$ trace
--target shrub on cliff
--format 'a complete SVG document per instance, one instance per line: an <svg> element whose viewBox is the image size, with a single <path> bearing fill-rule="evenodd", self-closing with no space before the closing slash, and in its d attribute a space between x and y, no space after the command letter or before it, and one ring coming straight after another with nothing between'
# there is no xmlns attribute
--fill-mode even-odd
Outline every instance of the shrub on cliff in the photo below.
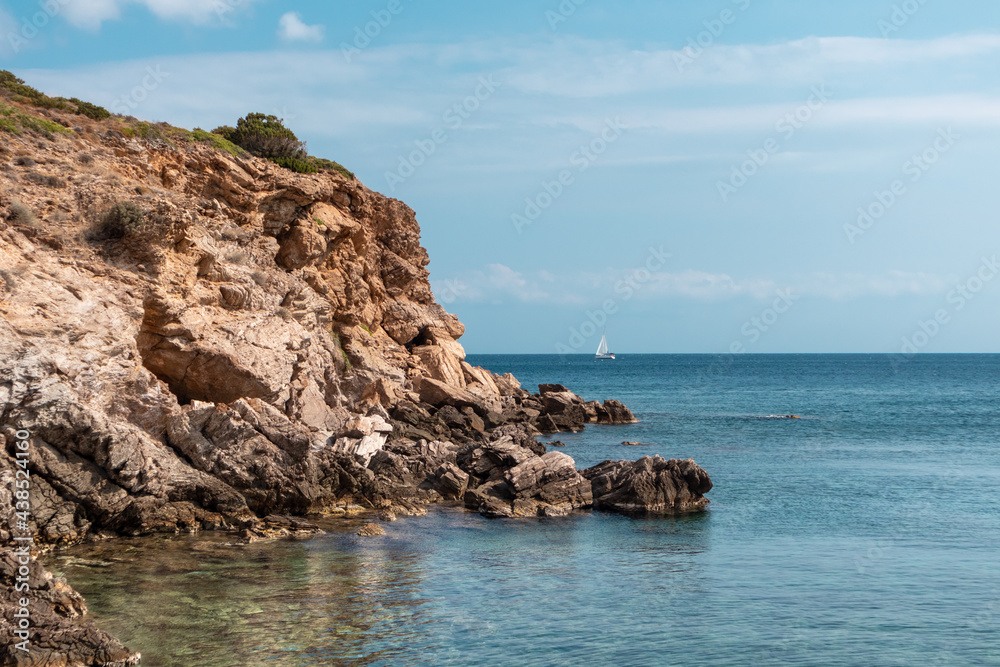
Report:
<svg viewBox="0 0 1000 667"><path fill-rule="evenodd" d="M15 101L28 103L40 108L56 109L83 115L95 120L102 120L112 115L105 108L74 98L67 99L59 97L55 98L49 96L26 84L23 80L6 70L0 70L0 89Z"/></svg>
<svg viewBox="0 0 1000 667"><path fill-rule="evenodd" d="M71 97L70 100L77 108L76 114L85 116L94 120L102 120L110 117L111 113L103 107Z"/></svg>
<svg viewBox="0 0 1000 667"><path fill-rule="evenodd" d="M232 142L235 131L236 133L236 128L229 126L220 126L211 131L212 134L220 136L228 141Z"/></svg>
<svg viewBox="0 0 1000 667"><path fill-rule="evenodd" d="M320 170L310 161L291 157L285 157L281 158L272 158L271 161L278 165L291 170L297 173L316 173Z"/></svg>
<svg viewBox="0 0 1000 667"><path fill-rule="evenodd" d="M318 157L311 156L307 159L319 170L332 171L339 173L347 178L354 178L354 173L350 171L337 162Z"/></svg>
<svg viewBox="0 0 1000 667"><path fill-rule="evenodd" d="M251 113L238 121L235 129L226 138L256 156L274 160L283 158L304 159L307 155L304 143L299 140L292 130L284 126L283 121L275 116L258 113Z"/></svg>
<svg viewBox="0 0 1000 667"><path fill-rule="evenodd" d="M266 158L283 167L298 173L308 174L323 171L336 172L348 178L354 178L354 174L335 161L308 155L305 143L299 140L292 130L284 126L283 120L273 115L267 115L260 113L251 113L238 121L236 127L222 126L213 129L212 134L241 148L258 157Z"/></svg>
<svg viewBox="0 0 1000 667"><path fill-rule="evenodd" d="M234 156L244 155L245 151L223 135L220 134L217 130L210 133L196 127L191 133L191 136L194 141L201 142L210 143L216 148L227 152Z"/></svg>
<svg viewBox="0 0 1000 667"><path fill-rule="evenodd" d="M19 112L13 107L0 103L0 131L19 134L24 130L34 131L51 140L57 133L70 134L73 132L53 121Z"/></svg>
<svg viewBox="0 0 1000 667"><path fill-rule="evenodd" d="M20 202L15 201L10 204L8 217L8 221L15 225L19 225L32 227L37 226L37 219L33 212Z"/></svg>
<svg viewBox="0 0 1000 667"><path fill-rule="evenodd" d="M101 218L92 233L91 238L95 240L101 240L120 239L131 233L135 233L143 228L145 221L145 214L143 210L138 204L128 201L119 201L112 206Z"/></svg>

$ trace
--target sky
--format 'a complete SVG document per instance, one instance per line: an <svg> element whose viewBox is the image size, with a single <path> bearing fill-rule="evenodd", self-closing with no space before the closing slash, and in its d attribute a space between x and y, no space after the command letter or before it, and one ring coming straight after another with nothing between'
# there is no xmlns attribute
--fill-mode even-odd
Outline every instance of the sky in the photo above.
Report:
<svg viewBox="0 0 1000 667"><path fill-rule="evenodd" d="M256 111L278 115L307 142L311 154L340 161L370 188L407 202L418 214L436 298L468 326L462 342L470 353L594 353L603 330L617 353L1000 352L1000 237L994 193L1000 138L1000 4L986 1L778 0L545 0L492 3L405 0L286 2L267 0L51 0L0 3L0 66L50 94L79 97L146 120L210 129Z"/></svg>

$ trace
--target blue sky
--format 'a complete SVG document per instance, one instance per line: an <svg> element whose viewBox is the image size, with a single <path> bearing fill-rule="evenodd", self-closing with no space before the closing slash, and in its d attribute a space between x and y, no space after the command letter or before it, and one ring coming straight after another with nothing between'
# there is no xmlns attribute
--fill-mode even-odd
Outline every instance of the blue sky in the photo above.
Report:
<svg viewBox="0 0 1000 667"><path fill-rule="evenodd" d="M994 174L1000 150L1000 5L987 2L720 0L695 2L605 1L471 3L400 0L280 3L266 0L54 0L39 2L0 2L0 63L49 93L80 97L151 120L209 129L256 110L281 115L317 155L347 164L369 187L406 201L418 212L437 297L469 326L463 343L470 352L593 352L603 325L618 352L1000 352L1000 227L996 223Z"/></svg>

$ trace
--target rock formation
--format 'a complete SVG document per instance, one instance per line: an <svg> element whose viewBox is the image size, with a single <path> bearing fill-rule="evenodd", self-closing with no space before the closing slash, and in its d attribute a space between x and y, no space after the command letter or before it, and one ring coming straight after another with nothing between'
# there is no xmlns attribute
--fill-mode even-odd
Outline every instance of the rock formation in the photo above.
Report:
<svg viewBox="0 0 1000 667"><path fill-rule="evenodd" d="M709 502L703 495L712 489L712 483L707 473L692 460L666 460L658 456L652 457L646 456L637 461L608 461L583 471L582 475L592 482L593 505L594 509L637 515L662 514L696 511L704 508Z"/></svg>
<svg viewBox="0 0 1000 667"><path fill-rule="evenodd" d="M26 578L30 593L20 593L15 588L22 562L27 559L15 555L14 549L0 550L0 607L4 612L0 617L0 665L50 665L54 667L82 665L101 665L107 667L122 667L139 664L140 655L130 651L114 638L81 618L87 611L83 598L63 580L46 571L37 560L31 559L27 567L29 572ZM18 644L25 640L16 635L18 618L13 616L14 610L20 608L19 598L28 600L27 612L30 625L29 635L30 643L19 648Z"/></svg>
<svg viewBox="0 0 1000 667"><path fill-rule="evenodd" d="M265 160L231 154L164 124L152 133L132 118L95 121L55 109L40 110L11 101L12 109L66 128L57 132L0 133L0 507L12 507L15 431L31 432L29 531L41 547L123 535L214 529L233 530L249 540L318 530L295 516L369 508L393 515L419 513L427 502L458 501L488 516L555 516L592 506L629 511L638 504L655 511L696 509L709 485L689 467L609 464L579 474L571 457L544 449L535 435L582 430L588 424L632 424L634 415L618 401L588 402L561 385L543 385L532 395L512 375L496 375L465 362L462 324L433 300L427 258L413 210L335 172L299 175ZM50 619L36 641L68 664L126 664L132 654L86 624L64 632L66 619L83 612L82 604L53 582L64 598L38 599L40 618ZM111 218L123 201L143 212L123 226ZM0 545L11 546L14 518L0 520ZM10 640L9 627L0 625L0 642Z"/></svg>

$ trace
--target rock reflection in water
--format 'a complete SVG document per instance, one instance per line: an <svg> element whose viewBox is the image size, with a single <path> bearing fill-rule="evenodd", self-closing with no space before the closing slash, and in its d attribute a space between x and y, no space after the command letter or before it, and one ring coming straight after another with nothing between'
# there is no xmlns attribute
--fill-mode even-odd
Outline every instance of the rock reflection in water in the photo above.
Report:
<svg viewBox="0 0 1000 667"><path fill-rule="evenodd" d="M358 526L351 524L309 541L281 541L231 547L222 536L201 535L127 540L71 549L49 560L87 599L97 622L143 654L144 666L191 664L203 666L397 664L420 662L449 664L508 659L518 654L585 660L597 642L623 642L627 638L604 636L593 629L605 614L621 614L640 605L644 613L668 620L677 595L692 596L700 586L698 564L709 523L699 518L637 522L617 517L583 515L548 521L491 521L458 511L437 508L427 516L394 522L383 537L364 538L353 535Z"/></svg>

